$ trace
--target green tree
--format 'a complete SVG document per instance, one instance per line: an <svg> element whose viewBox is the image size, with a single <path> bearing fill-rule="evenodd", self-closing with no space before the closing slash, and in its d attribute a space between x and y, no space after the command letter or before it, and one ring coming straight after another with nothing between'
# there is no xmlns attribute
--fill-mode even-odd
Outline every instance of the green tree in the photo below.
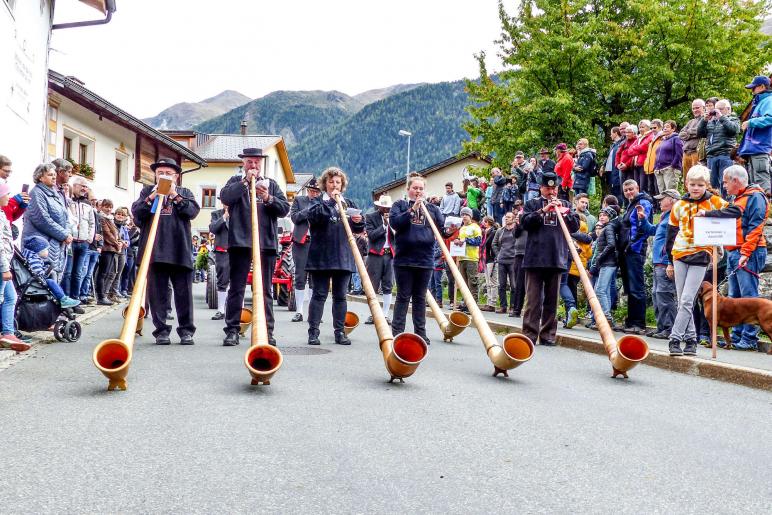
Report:
<svg viewBox="0 0 772 515"><path fill-rule="evenodd" d="M593 146L606 146L612 126L626 120L634 123L643 118L674 118L681 126L691 115L688 106L693 98L715 96L728 98L742 109L750 98L742 86L772 62L772 39L760 32L761 22L770 9L771 0L522 0L515 16L508 14L503 2L499 1L499 15L502 25L500 46L504 69L500 74L490 77L483 53L477 56L480 68L480 81L467 81L471 105L467 108L473 118L464 126L470 137L463 150L496 155L495 165L507 166L517 150L534 150L563 141L571 144L581 137L589 138Z"/></svg>

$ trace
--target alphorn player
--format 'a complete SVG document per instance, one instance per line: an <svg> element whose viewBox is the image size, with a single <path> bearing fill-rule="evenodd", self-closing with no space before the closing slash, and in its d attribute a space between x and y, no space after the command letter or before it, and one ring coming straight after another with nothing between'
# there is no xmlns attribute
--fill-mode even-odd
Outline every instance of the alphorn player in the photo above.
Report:
<svg viewBox="0 0 772 515"><path fill-rule="evenodd" d="M147 296L154 326L153 334L158 345L167 345L171 343L169 336L172 328L166 321L171 308L170 292L173 292L178 324L177 330L181 345L194 345L193 336L196 329L193 320L192 286L193 278L193 262L190 250L191 232L191 220L198 215L200 208L192 192L186 188L176 185L182 168L173 160L164 158L149 166L156 176L156 186L145 185L141 191L138 200L133 203L132 212L135 222L140 229L139 255L143 255L153 217L151 210L157 196L157 184L160 177L166 176L172 179L171 188L162 205L155 206L161 210L147 278Z"/></svg>
<svg viewBox="0 0 772 515"><path fill-rule="evenodd" d="M389 225L389 215L392 204L391 196L381 195L378 200L374 203L377 209L373 212L365 215L365 227L368 243L368 252L366 260L366 268L371 282L376 293L382 293L383 299L383 311L388 323L392 296L393 280L393 230ZM366 320L365 324L373 324L372 315Z"/></svg>
<svg viewBox="0 0 772 515"><path fill-rule="evenodd" d="M295 197L290 210L290 216L294 225L292 235L292 256L295 268L294 283L296 306L296 312L291 321L296 322L303 322L304 303L306 299L310 300L313 293L312 286L309 282L308 296L306 296L306 285L308 277L306 266L310 245L310 232L308 220L308 209L316 198L321 194L316 178L312 177L306 185L307 195Z"/></svg>
<svg viewBox="0 0 772 515"><path fill-rule="evenodd" d="M229 262L227 250L228 246L228 223L229 217L228 206L224 204L222 208L212 212L209 228L210 234L214 235L214 247L213 251L214 255L216 275L217 305L217 311L211 320L223 320L225 317L225 309L229 279Z"/></svg>
<svg viewBox="0 0 772 515"><path fill-rule="evenodd" d="M311 243L306 269L311 275L313 287L313 295L310 301L308 323L308 345L319 345L319 326L328 293L332 284L332 310L335 344L347 345L351 343L344 330L345 316L347 309L346 296L351 275L356 269L353 255L336 201L336 195L340 195L349 220L352 232L361 233L364 229L363 217L352 200L343 198L342 194L347 185L347 177L340 168L330 167L325 170L320 179L321 196L314 199L308 210L308 219L310 226Z"/></svg>
<svg viewBox="0 0 772 515"><path fill-rule="evenodd" d="M272 179L263 177L262 172L263 159L266 157L259 148L245 148L239 156L243 162L243 174L238 174L230 178L220 193L221 202L228 206L229 215L228 228L228 251L230 271L229 286L226 301L224 346L234 346L239 344L239 334L241 310L243 306L247 276L251 267L252 231L250 195L250 180L256 178L256 200L258 217L264 304L269 344L277 345L273 335L274 321L272 305L272 277L278 250L277 227L277 219L286 216L289 211L289 204L278 184ZM254 305L252 310L260 308Z"/></svg>
<svg viewBox="0 0 772 515"><path fill-rule="evenodd" d="M554 346L557 327L557 314L558 294L561 275L567 271L571 257L568 245L556 216L562 216L570 233L576 232L579 228L579 220L570 202L557 198L558 176L553 172L544 172L541 177L539 197L530 200L525 203L522 218L522 226L528 233L522 267L525 269L526 287L526 301L523 319L523 334L536 343L538 338L540 344L546 346Z"/></svg>
<svg viewBox="0 0 772 515"><path fill-rule="evenodd" d="M437 228L444 226L444 217L438 207L426 201L424 197L425 179L420 176L413 176L409 179L407 193L408 199L395 201L390 212L390 224L395 233L394 240L395 253L393 263L397 289L397 295L392 326L393 334L404 333L408 308L411 299L413 304L412 309L413 332L430 344L425 328L426 296L429 283L434 267L434 254L435 236L421 206L426 206Z"/></svg>

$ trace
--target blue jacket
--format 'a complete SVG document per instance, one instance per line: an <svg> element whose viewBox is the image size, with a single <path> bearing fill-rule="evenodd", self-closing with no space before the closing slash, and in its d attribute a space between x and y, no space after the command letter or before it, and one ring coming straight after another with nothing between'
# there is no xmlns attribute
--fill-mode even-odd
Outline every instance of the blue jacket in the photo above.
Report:
<svg viewBox="0 0 772 515"><path fill-rule="evenodd" d="M772 91L767 91L759 94L754 97L753 102L755 106L748 120L748 126L742 138L738 152L740 156L764 154L769 154L772 150Z"/></svg>
<svg viewBox="0 0 772 515"><path fill-rule="evenodd" d="M595 149L587 148L578 155L576 165L581 167L581 171L577 170L574 170L574 183L572 187L584 190L588 189L590 180L596 173L597 164L596 161L596 153Z"/></svg>
<svg viewBox="0 0 772 515"><path fill-rule="evenodd" d="M37 254L26 247L22 249L22 255L27 262L30 270L33 274L43 279L48 277L50 262L49 258L44 259Z"/></svg>
<svg viewBox="0 0 772 515"><path fill-rule="evenodd" d="M624 214L617 219L621 225L618 246L624 252L632 251L637 254L646 254L647 246L647 234L641 231L641 225L637 215L636 205L643 205L647 220L651 221L652 217L652 203L651 198L645 193L639 193L631 202Z"/></svg>
<svg viewBox="0 0 772 515"><path fill-rule="evenodd" d="M435 267L434 256L435 238L431 227L425 218L422 210L417 216L411 208L414 202L405 200L398 200L392 206L390 212L389 223L394 232L394 256L393 265L432 269ZM425 204L432 216L433 221L438 228L444 226L444 216L436 206L429 204Z"/></svg>
<svg viewBox="0 0 772 515"><path fill-rule="evenodd" d="M654 265L668 265L670 262L666 249L667 233L668 227L669 211L661 213L660 221L656 226L651 224L647 219L641 220L641 230L648 236L654 236L652 247L652 261Z"/></svg>
<svg viewBox="0 0 772 515"><path fill-rule="evenodd" d="M63 242L70 235L69 214L63 198L56 190L38 182L29 193L30 197L29 206L24 216L23 235L22 242L32 236L40 236L49 242L49 259L58 273L64 270L64 261L66 257Z"/></svg>

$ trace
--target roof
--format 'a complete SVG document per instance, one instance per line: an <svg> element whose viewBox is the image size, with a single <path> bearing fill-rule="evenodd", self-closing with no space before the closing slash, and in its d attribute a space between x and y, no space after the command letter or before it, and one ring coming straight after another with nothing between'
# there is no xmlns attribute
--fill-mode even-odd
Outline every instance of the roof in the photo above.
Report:
<svg viewBox="0 0 772 515"><path fill-rule="evenodd" d="M162 143L186 159L204 167L207 166L207 161L196 153L109 102L86 88L80 81L63 75L50 69L48 75L49 87L55 91L103 116L116 123Z"/></svg>
<svg viewBox="0 0 772 515"><path fill-rule="evenodd" d="M293 184L288 184L287 188L288 192L296 193L303 189L306 185L314 176L314 174L297 173L299 174L294 174L295 180L296 182Z"/></svg>
<svg viewBox="0 0 772 515"><path fill-rule="evenodd" d="M284 140L280 135L252 135L230 134L213 134L204 136L208 139L196 148L196 152L210 162L242 162L238 155L246 148L259 148L264 151L272 147L276 146L288 184L295 183L296 179L293 172Z"/></svg>
<svg viewBox="0 0 772 515"><path fill-rule="evenodd" d="M488 156L483 156L477 152L473 152L463 155L457 155L429 166L417 172L416 173L422 176L426 176L441 169L467 159L472 158L486 162L488 164L492 164L492 157ZM384 193L389 190L405 184L405 179L404 176L373 189L373 195L378 195Z"/></svg>

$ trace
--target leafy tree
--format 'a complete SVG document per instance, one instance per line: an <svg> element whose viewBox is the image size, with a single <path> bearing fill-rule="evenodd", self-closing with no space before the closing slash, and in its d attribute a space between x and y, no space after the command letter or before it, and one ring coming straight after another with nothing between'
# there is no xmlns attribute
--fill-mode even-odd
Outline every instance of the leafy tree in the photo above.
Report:
<svg viewBox="0 0 772 515"><path fill-rule="evenodd" d="M503 27L499 45L505 71L496 76L489 76L483 53L477 56L480 68L480 81L466 82L472 104L468 109L473 118L464 126L471 139L464 144L464 150L496 155L495 165L507 166L517 150L531 150L563 141L569 143L586 136L594 147L608 144L611 126L625 120L635 122L643 118L672 118L683 124L691 115L688 105L693 98L715 96L729 98L742 108L750 98L742 86L771 63L772 38L759 32L763 18L770 10L771 0L522 0L515 16L510 15L500 0L498 13Z"/></svg>

